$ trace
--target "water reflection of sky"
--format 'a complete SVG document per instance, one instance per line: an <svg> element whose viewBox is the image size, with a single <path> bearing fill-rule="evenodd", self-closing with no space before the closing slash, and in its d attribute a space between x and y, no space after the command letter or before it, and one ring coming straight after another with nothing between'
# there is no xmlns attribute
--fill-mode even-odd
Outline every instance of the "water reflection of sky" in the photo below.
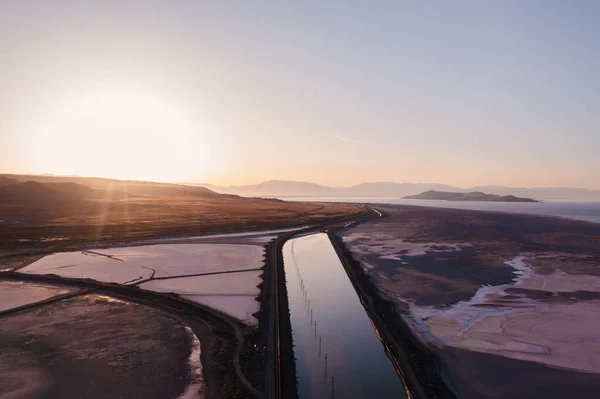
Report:
<svg viewBox="0 0 600 399"><path fill-rule="evenodd" d="M362 398L366 397L389 398L401 398L406 396L401 382L376 335L371 323L354 290L326 234L317 234L290 240L283 249L288 291L300 398L331 398L333 388L337 398Z"/></svg>

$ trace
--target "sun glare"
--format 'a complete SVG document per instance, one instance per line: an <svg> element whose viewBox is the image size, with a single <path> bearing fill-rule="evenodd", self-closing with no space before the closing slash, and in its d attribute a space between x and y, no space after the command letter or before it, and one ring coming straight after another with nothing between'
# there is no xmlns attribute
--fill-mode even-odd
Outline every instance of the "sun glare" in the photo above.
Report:
<svg viewBox="0 0 600 399"><path fill-rule="evenodd" d="M91 88L73 90L41 108L40 115L24 133L29 144L31 161L40 172L133 179L164 181L180 181L200 177L209 165L210 143L211 139L203 126L198 123L196 115L185 107L160 93L120 84L101 84Z"/></svg>

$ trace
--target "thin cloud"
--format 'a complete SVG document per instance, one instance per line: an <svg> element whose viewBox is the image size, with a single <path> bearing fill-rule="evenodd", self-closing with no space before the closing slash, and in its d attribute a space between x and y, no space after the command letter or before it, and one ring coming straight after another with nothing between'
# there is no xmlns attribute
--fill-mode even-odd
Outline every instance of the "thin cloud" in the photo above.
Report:
<svg viewBox="0 0 600 399"><path fill-rule="evenodd" d="M331 137L337 140L344 141L344 142L359 143L362 141L358 140L348 137L336 134L331 134Z"/></svg>

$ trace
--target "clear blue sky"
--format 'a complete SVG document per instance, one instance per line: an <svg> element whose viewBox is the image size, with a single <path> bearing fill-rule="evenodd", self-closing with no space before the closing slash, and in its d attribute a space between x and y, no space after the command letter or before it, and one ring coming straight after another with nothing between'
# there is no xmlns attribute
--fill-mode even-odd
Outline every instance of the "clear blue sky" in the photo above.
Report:
<svg viewBox="0 0 600 399"><path fill-rule="evenodd" d="M228 184L253 183L269 179L305 180L334 185L347 185L367 181L441 182L462 186L497 184L516 186L574 186L600 189L600 1L401 1L324 2L132 1L38 1L0 2L0 172L59 173L180 181L189 180Z"/></svg>

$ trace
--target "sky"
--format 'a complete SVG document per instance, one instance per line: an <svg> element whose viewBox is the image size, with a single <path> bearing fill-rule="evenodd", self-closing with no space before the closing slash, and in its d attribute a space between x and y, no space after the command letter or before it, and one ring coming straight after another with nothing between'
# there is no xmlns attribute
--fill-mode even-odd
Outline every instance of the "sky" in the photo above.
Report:
<svg viewBox="0 0 600 399"><path fill-rule="evenodd" d="M434 182L466 187L478 185L600 187L600 2L594 1L356 1L245 1L80 0L34 1L0 1L0 173L49 173L180 182L204 182L222 185L252 184L271 179L308 181L337 186L377 181Z"/></svg>

